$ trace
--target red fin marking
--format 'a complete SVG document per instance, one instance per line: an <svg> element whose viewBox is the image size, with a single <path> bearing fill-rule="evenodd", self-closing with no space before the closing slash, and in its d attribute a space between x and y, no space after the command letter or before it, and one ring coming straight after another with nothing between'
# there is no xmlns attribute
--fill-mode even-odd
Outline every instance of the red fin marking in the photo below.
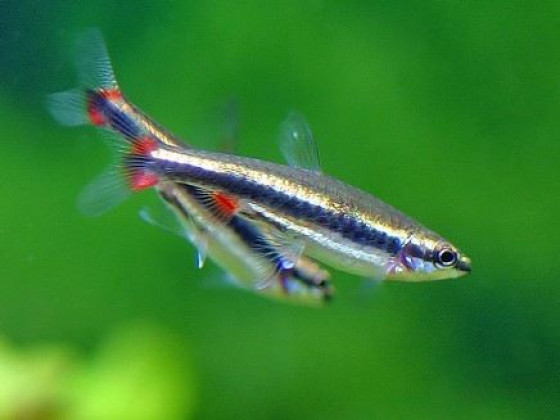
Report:
<svg viewBox="0 0 560 420"><path fill-rule="evenodd" d="M122 95L119 89L103 89L98 93L104 98L108 100L118 100L122 99Z"/></svg>
<svg viewBox="0 0 560 420"><path fill-rule="evenodd" d="M147 155L157 149L158 147L157 141L149 136L144 136L134 141L132 148L132 153L140 155Z"/></svg>
<svg viewBox="0 0 560 420"><path fill-rule="evenodd" d="M133 173L130 180L131 184L131 189L134 191L140 191L154 186L158 184L158 179L157 175L149 172L143 171L139 171Z"/></svg>
<svg viewBox="0 0 560 420"><path fill-rule="evenodd" d="M102 126L104 125L106 121L104 115L95 107L93 103L89 102L87 106L87 111L90 122L94 125L98 126Z"/></svg>
<svg viewBox="0 0 560 420"><path fill-rule="evenodd" d="M101 89L95 92L92 92L88 99L87 107L87 111L89 119L92 124L97 126L101 126L106 125L107 121L103 113L96 104L95 97L100 97L108 101L116 101L122 99L122 95L119 89Z"/></svg>
<svg viewBox="0 0 560 420"><path fill-rule="evenodd" d="M219 192L213 192L212 196L219 210L226 215L232 215L236 212L239 207L239 204L236 199Z"/></svg>

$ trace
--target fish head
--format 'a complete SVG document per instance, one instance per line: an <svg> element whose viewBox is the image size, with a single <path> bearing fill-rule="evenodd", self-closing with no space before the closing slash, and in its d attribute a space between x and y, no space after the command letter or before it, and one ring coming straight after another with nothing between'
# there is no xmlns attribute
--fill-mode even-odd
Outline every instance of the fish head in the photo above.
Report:
<svg viewBox="0 0 560 420"><path fill-rule="evenodd" d="M390 280L412 282L418 282L456 278L468 274L471 270L471 260L467 255L452 244L433 232L417 232L409 237L398 253L389 270L386 279Z"/></svg>

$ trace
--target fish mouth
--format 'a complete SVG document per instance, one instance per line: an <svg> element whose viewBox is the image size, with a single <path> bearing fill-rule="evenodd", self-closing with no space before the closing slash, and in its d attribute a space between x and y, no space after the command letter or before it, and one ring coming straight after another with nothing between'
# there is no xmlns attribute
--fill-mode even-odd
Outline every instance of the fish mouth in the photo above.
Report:
<svg viewBox="0 0 560 420"><path fill-rule="evenodd" d="M471 264L471 259L465 256L461 256L457 262L456 267L458 270L463 272L466 274L471 272L472 262Z"/></svg>

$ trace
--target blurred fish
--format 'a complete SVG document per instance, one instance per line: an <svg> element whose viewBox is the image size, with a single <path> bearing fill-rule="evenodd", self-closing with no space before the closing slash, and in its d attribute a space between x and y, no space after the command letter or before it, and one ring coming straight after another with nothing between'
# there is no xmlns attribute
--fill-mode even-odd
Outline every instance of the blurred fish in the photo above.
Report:
<svg viewBox="0 0 560 420"><path fill-rule="evenodd" d="M289 302L313 305L324 303L332 297L333 291L328 281L329 273L288 245L278 243L273 231L267 232L258 228L252 223L237 215L229 215L228 197L193 186L163 180L157 187L159 194L180 223L180 228L198 250L198 266L201 268L208 256L229 274L229 279L237 286L254 291L264 296ZM144 214L145 219L160 224L149 215Z"/></svg>
<svg viewBox="0 0 560 420"><path fill-rule="evenodd" d="M83 200L95 212L100 212L122 200L127 194L122 186L127 184L133 192L157 186L169 181L199 188L210 193L216 192L227 198L229 218L236 216L242 217L262 230L274 230L283 242L316 259L348 272L379 279L410 281L436 280L461 276L471 271L470 259L449 242L373 196L321 173L316 145L308 126L301 117L293 114L283 126L282 149L291 167L228 154L210 152L179 145L175 137L157 124L124 98L117 84L100 34L94 31L87 34L82 42L83 54L78 63L82 77L80 88L51 96L50 110L62 124L92 124L118 132L126 141L126 147L121 150L120 171L114 171L100 178L105 190L120 175L124 175L126 184L120 183L99 202L98 186L92 188L96 200Z"/></svg>

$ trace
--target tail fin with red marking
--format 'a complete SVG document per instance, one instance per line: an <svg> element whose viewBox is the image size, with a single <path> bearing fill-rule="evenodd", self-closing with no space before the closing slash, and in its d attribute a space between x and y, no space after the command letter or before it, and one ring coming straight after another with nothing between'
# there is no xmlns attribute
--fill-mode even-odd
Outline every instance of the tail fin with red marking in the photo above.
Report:
<svg viewBox="0 0 560 420"><path fill-rule="evenodd" d="M149 159L148 154L158 145L154 140L148 137L142 137L129 142L129 149L119 148L113 164L84 188L78 199L78 208L84 214L91 217L99 216L121 203L132 193L153 187L158 184L159 180L156 174L146 169L146 164Z"/></svg>
<svg viewBox="0 0 560 420"><path fill-rule="evenodd" d="M158 147L158 142L140 125L132 114L126 110L127 104L119 89L101 33L97 28L88 30L79 37L77 44L76 66L79 74L79 86L74 89L49 95L47 101L48 110L58 122L64 125L93 125L107 129L117 135L111 138L110 145L117 153L113 165L85 188L79 199L78 206L85 215L96 216L101 214L123 201L131 192L148 188L157 184L157 177L145 170L142 163L147 155Z"/></svg>

